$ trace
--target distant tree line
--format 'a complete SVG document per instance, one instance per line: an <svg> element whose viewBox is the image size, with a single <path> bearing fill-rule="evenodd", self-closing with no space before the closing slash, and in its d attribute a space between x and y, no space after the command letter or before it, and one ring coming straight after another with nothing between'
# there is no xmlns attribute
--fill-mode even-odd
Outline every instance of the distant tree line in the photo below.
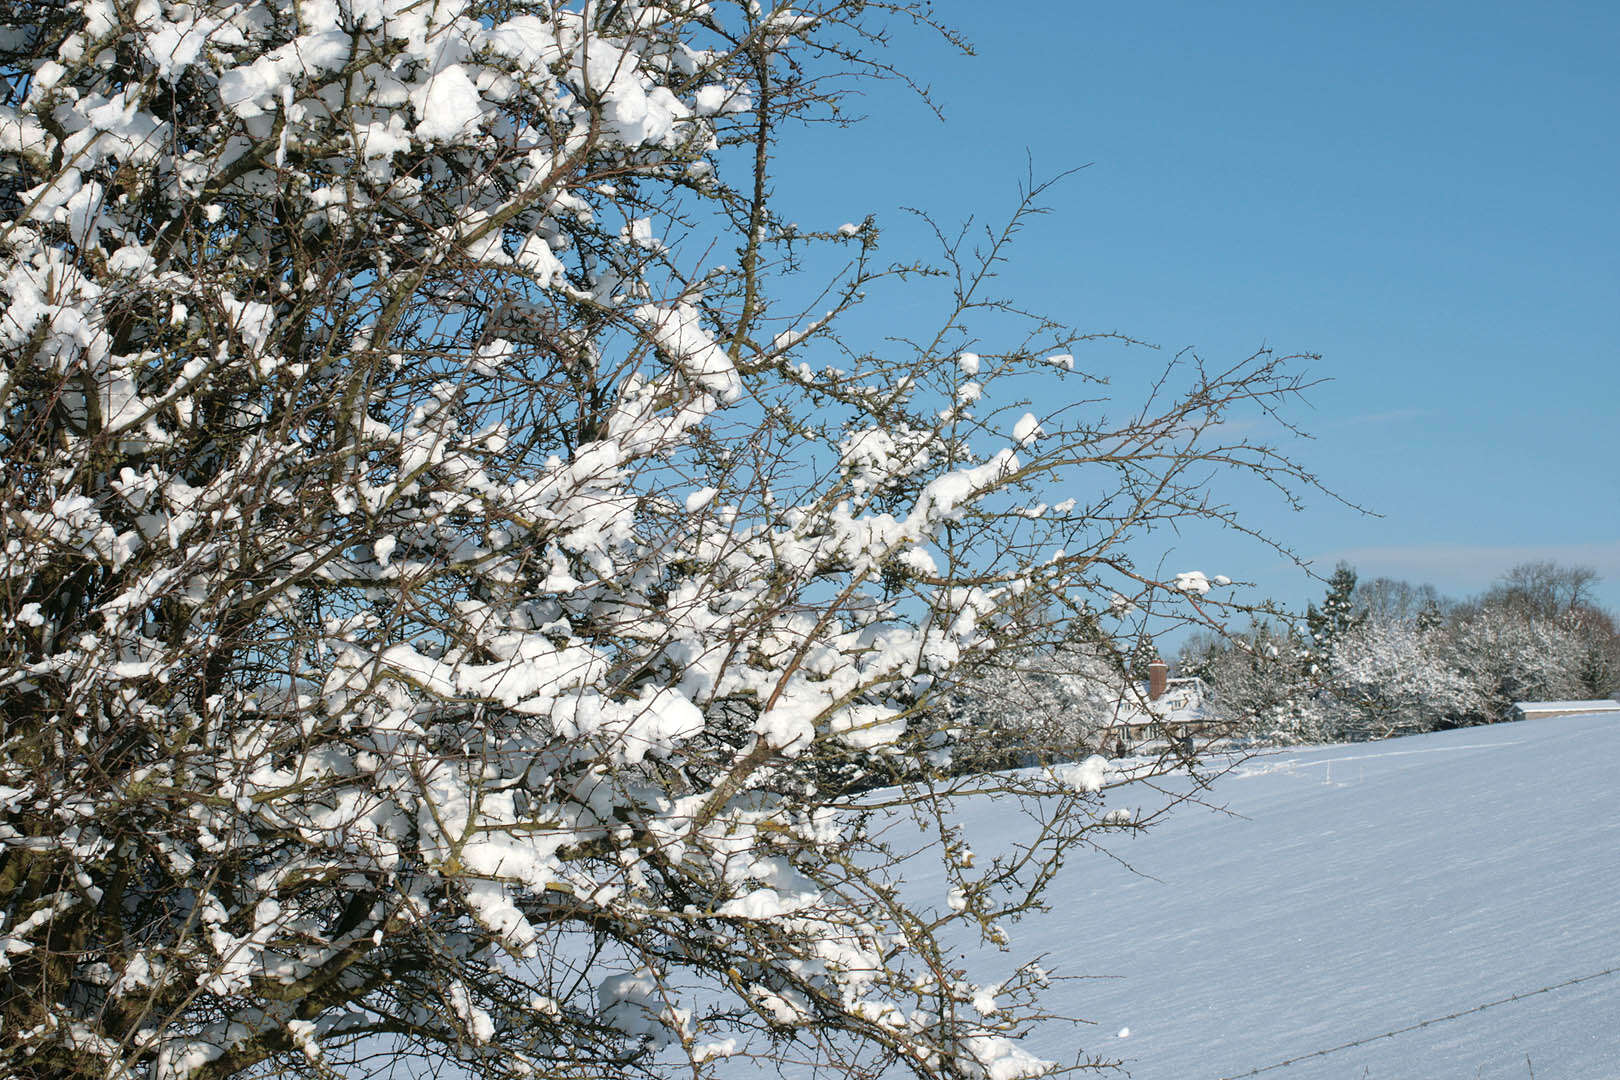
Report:
<svg viewBox="0 0 1620 1080"><path fill-rule="evenodd" d="M1200 676L1209 688L1212 708L1246 734L1278 741L1366 739L1509 720L1514 701L1604 698L1620 692L1620 640L1614 615L1596 603L1597 572L1589 567L1534 561L1514 567L1483 594L1460 602L1443 596L1432 586L1381 577L1362 583L1351 566L1341 563L1329 580L1325 598L1295 624L1258 620L1245 631L1222 637L1204 636L1190 640L1179 654L1181 674Z"/></svg>

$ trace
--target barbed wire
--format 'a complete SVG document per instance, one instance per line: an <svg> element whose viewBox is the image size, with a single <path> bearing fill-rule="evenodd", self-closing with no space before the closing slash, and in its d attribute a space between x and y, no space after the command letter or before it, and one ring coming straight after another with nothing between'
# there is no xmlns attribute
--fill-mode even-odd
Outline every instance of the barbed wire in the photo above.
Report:
<svg viewBox="0 0 1620 1080"><path fill-rule="evenodd" d="M1417 1023L1389 1031L1303 1054L1245 1072L1222 1077L1221 1080L1241 1080L1296 1064L1434 1025L1454 1020L1492 1008L1593 980L1620 972L1620 966L1613 967L1532 990L1517 993L1449 1014L1429 1018Z"/></svg>

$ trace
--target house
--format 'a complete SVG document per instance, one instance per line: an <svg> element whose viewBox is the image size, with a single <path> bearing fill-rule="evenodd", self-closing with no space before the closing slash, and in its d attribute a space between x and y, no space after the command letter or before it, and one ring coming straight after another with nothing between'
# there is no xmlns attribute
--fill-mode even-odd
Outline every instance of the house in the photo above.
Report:
<svg viewBox="0 0 1620 1080"><path fill-rule="evenodd" d="M1571 715L1613 714L1620 719L1620 702L1612 699L1569 701L1515 702L1513 706L1514 718L1518 720Z"/></svg>
<svg viewBox="0 0 1620 1080"><path fill-rule="evenodd" d="M1145 691L1120 700L1113 718L1101 737L1104 751L1120 755L1133 751L1149 743L1160 741L1184 742L1195 739L1209 739L1228 733L1229 725L1206 712L1207 691L1202 680L1197 678L1168 679L1168 666L1156 659L1149 667L1149 679Z"/></svg>

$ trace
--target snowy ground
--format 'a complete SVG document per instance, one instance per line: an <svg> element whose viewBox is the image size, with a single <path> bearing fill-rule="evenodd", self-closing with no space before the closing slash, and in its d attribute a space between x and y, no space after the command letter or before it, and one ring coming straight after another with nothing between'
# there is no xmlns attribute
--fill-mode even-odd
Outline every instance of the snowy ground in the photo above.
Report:
<svg viewBox="0 0 1620 1080"><path fill-rule="evenodd" d="M1054 911L1013 927L1015 953L1045 952L1059 973L1113 978L1058 984L1054 1011L1087 1017L1096 1026L1031 1044L1045 1056L1073 1060L1076 1049L1121 1059L1135 1080L1214 1080L1258 1073L1269 1080L1433 1078L1620 1078L1620 972L1272 1070L1276 1063L1620 965L1620 724L1613 718L1561 717L1372 743L1276 753L1246 762L1216 784L1212 797L1238 817L1185 806L1145 836L1116 840L1112 847L1138 874L1097 855L1073 858L1053 891ZM993 808L968 818L975 850L990 851L1002 824ZM1132 804L1128 790L1109 803Z"/></svg>

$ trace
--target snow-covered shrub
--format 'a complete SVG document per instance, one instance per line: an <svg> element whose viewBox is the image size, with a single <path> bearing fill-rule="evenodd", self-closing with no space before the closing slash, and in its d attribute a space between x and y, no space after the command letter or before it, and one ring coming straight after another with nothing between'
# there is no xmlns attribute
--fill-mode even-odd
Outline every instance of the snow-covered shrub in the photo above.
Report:
<svg viewBox="0 0 1620 1080"><path fill-rule="evenodd" d="M1103 407L1072 356L1082 336L1046 324L967 370L968 319L1004 247L954 271L937 329L856 349L833 339L841 312L884 283L870 224L797 229L772 204L773 148L860 72L885 69L879 39L895 6L344 0L8 4L0 44L0 456L0 1027L6 1076L187 1079L248 1075L632 1076L674 1061L701 1074L735 1053L860 1069L891 1061L924 1076L1015 1077L1044 1069L1010 1038L1038 1009L1039 969L1012 967L987 1018L946 954L954 924L1003 940L997 917L1029 908L1052 860L1099 823L1091 784L1019 779L1044 815L1019 863L970 869L940 804L981 781L947 779L955 729L935 703L960 667L1076 617L1108 624L1113 596L1219 611L1220 578L1194 590L1135 572L1125 552L1145 531L1192 512L1227 520L1203 487L1225 467L1301 482L1307 475L1266 449L1219 435L1233 411L1282 404L1298 387L1277 358L1169 372L1147 406ZM936 912L897 902L898 857L850 793L894 777L953 883ZM838 247L850 269L827 285L832 311L810 317L777 273L813 243Z"/></svg>
<svg viewBox="0 0 1620 1080"><path fill-rule="evenodd" d="M961 745L956 755L960 766L978 770L1016 767L1080 759L1103 748L1106 735L1116 717L1140 698L1142 691L1120 667L1118 661L1095 646L1069 643L1048 650L1000 658L966 682L955 697L955 718L961 726Z"/></svg>

